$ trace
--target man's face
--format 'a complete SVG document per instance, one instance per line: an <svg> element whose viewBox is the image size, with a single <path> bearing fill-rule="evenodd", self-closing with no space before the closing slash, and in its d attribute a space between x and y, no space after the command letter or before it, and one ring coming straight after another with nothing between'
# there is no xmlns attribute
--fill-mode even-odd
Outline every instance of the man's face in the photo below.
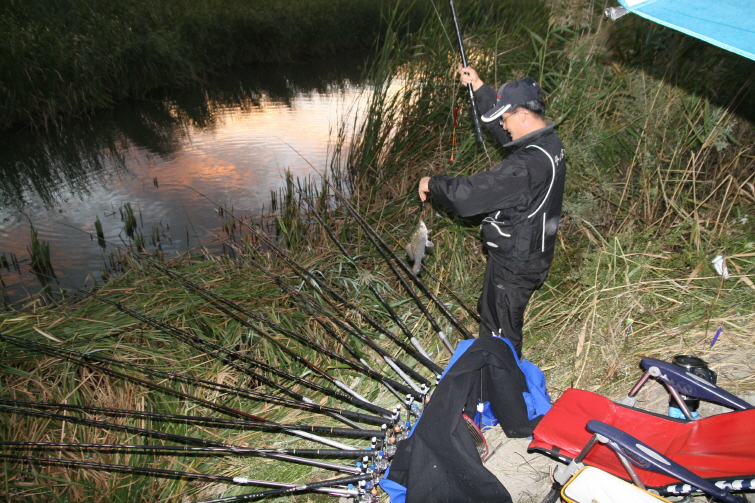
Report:
<svg viewBox="0 0 755 503"><path fill-rule="evenodd" d="M500 124L504 130L505 130L510 134L512 141L517 139L523 135L523 123L524 115L526 111L522 109L520 109L510 114L505 114L501 117Z"/></svg>

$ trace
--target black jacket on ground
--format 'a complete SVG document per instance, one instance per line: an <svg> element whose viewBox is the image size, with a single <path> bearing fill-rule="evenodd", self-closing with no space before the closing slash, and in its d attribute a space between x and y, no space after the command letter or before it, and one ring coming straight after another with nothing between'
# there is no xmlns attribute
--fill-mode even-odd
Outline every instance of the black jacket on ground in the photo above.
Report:
<svg viewBox="0 0 755 503"><path fill-rule="evenodd" d="M472 417L479 397L489 402L507 437L530 437L540 417L530 420L522 393L528 390L525 378L517 363L509 345L499 338L486 337L477 339L446 373L433 394L411 436L400 442L392 462L388 478L406 487L406 503L478 503L483 502L512 503L510 495L498 479L483 466L471 435L461 415L466 410Z"/></svg>
<svg viewBox="0 0 755 503"><path fill-rule="evenodd" d="M469 176L450 177L445 175L431 177L428 190L439 203L462 216L488 214L481 225L484 246L513 272L547 271L553 256L562 203L566 169L563 145L557 136L551 122L544 128L512 141L506 131L496 121L488 124L488 128L510 153L504 160L496 164L492 169ZM488 86L483 86L474 93L481 111L490 109L495 101L495 92Z"/></svg>

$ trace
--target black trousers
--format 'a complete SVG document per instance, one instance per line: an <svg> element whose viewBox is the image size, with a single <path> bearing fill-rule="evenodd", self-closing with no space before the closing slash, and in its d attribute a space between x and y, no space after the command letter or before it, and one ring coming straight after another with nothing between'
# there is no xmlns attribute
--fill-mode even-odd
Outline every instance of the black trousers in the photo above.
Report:
<svg viewBox="0 0 755 503"><path fill-rule="evenodd" d="M483 282L482 292L478 302L478 311L483 321L480 326L479 337L498 335L508 338L512 342L520 357L522 348L522 335L524 312L533 293L544 282L549 269L537 271L523 271L517 272L516 264L493 252L489 252L486 270Z"/></svg>

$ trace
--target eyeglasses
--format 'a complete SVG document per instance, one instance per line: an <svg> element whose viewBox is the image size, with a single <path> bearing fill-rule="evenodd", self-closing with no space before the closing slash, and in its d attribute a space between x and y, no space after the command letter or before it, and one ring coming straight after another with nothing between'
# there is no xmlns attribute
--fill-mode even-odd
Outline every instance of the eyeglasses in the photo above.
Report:
<svg viewBox="0 0 755 503"><path fill-rule="evenodd" d="M499 122L499 124L503 127L508 119L515 115L519 114L520 112L529 113L528 109L522 108L518 108L512 112L508 117L504 118L502 118Z"/></svg>
<svg viewBox="0 0 755 503"><path fill-rule="evenodd" d="M500 122L498 123L502 126L500 127L504 127L507 120L517 113L516 111L515 111L505 118L501 118Z"/></svg>

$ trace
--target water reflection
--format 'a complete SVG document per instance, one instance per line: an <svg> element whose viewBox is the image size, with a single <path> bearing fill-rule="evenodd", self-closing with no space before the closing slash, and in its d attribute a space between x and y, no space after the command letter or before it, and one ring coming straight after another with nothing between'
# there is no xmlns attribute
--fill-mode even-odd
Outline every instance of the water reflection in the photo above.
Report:
<svg viewBox="0 0 755 503"><path fill-rule="evenodd" d="M178 93L159 96L148 102L126 104L58 131L43 134L24 130L0 136L0 253L26 260L32 222L42 241L50 243L51 260L60 279L81 285L88 272L97 277L108 259L104 251L80 229L95 234L95 222L100 220L105 241L128 243L122 218L124 205L130 204L143 234L152 238L168 254L209 242L223 223L210 203L187 186L240 213L258 215L270 202L270 193L283 185L281 174L288 169L295 177L313 174L309 162L322 171L327 165L329 143L342 123L350 124L367 96L361 91L359 60L257 67ZM8 286L5 293L15 300L40 288L30 278L28 261L16 272L12 266L0 269L0 279Z"/></svg>

